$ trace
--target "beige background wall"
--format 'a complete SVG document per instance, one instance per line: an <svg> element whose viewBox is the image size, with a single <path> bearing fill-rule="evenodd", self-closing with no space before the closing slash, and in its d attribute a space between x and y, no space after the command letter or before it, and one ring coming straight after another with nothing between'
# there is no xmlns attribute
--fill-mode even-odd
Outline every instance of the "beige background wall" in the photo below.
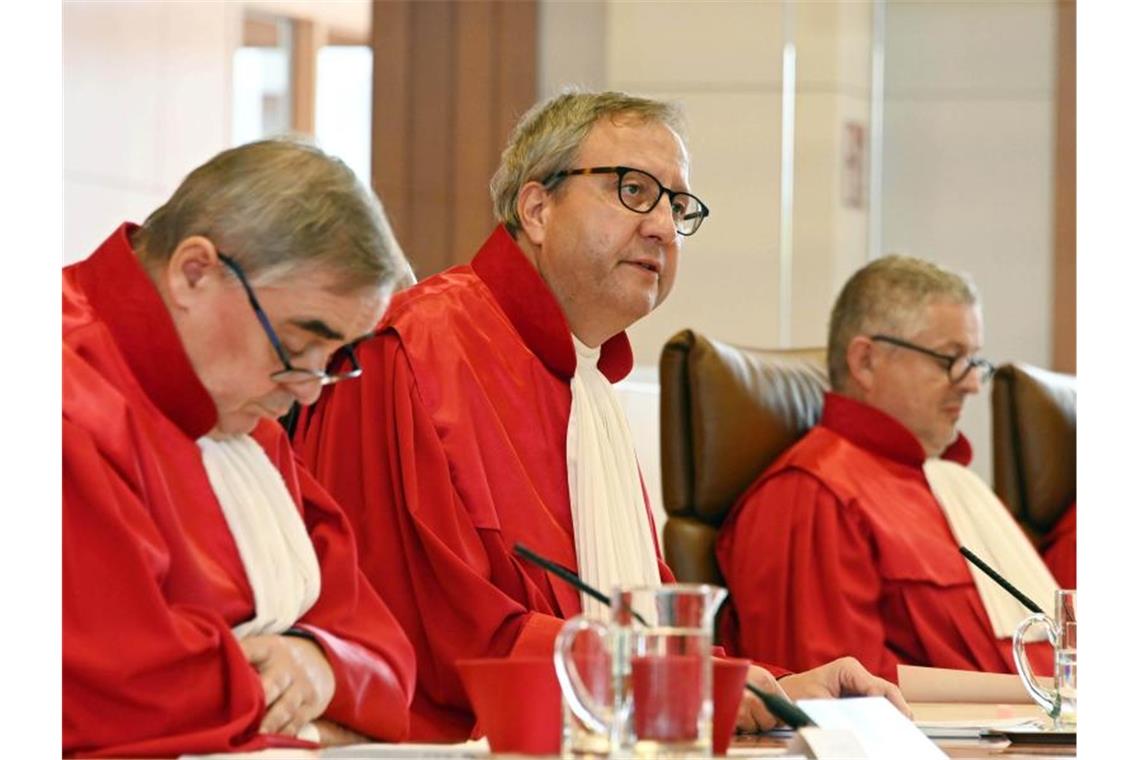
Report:
<svg viewBox="0 0 1140 760"><path fill-rule="evenodd" d="M188 3L68 2L63 5L64 125L64 263L85 258L122 220L140 221L167 197L186 172L229 144L231 59L238 41L240 13L224 3Z"/></svg>

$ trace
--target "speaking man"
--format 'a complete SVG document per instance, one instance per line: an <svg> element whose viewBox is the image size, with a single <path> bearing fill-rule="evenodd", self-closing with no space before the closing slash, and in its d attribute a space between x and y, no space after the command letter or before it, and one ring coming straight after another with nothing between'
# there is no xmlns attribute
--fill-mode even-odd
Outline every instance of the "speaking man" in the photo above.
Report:
<svg viewBox="0 0 1140 760"><path fill-rule="evenodd" d="M675 106L618 93L571 92L536 105L515 126L490 188L499 223L469 265L454 267L398 295L378 329L378 338L362 347L363 382L331 389L299 432L303 455L351 516L365 571L400 620L416 648L420 674L413 706L413 737L456 740L470 735L474 718L455 669L456 659L549 652L564 619L583 610L600 612L565 583L513 555L516 541L578 572L590 585L607 590L618 584L656 584L674 578L661 559L630 433L612 385L630 371L633 360L625 329L657 307L673 288L683 241L698 230L710 210L689 188L689 159ZM899 694L849 659L784 679L780 683L791 696L865 692ZM742 725L772 725L775 721L753 700L746 703ZM752 678L778 691L771 673L755 667Z"/></svg>

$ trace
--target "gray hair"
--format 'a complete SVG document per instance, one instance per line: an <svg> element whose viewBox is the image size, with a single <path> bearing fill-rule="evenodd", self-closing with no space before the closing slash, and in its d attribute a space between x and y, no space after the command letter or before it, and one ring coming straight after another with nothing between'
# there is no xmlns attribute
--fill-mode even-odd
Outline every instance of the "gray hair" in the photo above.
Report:
<svg viewBox="0 0 1140 760"><path fill-rule="evenodd" d="M847 350L852 339L859 335L882 333L898 334L915 327L923 318L922 312L929 303L939 301L968 305L978 304L980 300L976 287L969 275L951 271L931 262L901 255L891 255L876 260L857 271L845 284L836 301L830 317L827 357L829 378L832 388L843 392L848 379Z"/></svg>
<svg viewBox="0 0 1140 760"><path fill-rule="evenodd" d="M251 278L264 281L307 270L332 273L336 290L343 292L370 287L388 287L407 277L411 271L375 194L363 184L341 160L298 138L279 138L250 143L223 151L189 174L166 203L149 215L132 240L144 265L152 266L168 260L182 240L201 234L241 265Z"/></svg>
<svg viewBox="0 0 1140 760"><path fill-rule="evenodd" d="M598 93L570 89L544 102L536 104L522 117L514 129L502 154L500 164L489 184L495 217L514 235L521 229L517 206L519 192L526 182L543 180L555 173L573 168L581 145L596 122L605 117L615 121L621 116L644 122L658 122L666 125L683 138L683 116L679 105L611 91Z"/></svg>

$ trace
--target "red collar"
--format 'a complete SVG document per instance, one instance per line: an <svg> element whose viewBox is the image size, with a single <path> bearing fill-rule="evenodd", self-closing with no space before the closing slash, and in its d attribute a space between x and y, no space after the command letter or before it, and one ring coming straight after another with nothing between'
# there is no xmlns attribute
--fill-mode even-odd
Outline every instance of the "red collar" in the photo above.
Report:
<svg viewBox="0 0 1140 760"><path fill-rule="evenodd" d="M142 267L131 245L129 236L138 226L125 222L87 259L74 265L75 277L97 318L105 324L139 384L159 409L192 439L197 439L213 428L217 420L217 411L212 399L198 378L184 349L168 310L154 285Z"/></svg>
<svg viewBox="0 0 1140 760"><path fill-rule="evenodd" d="M845 438L860 447L910 466L921 468L927 457L919 440L904 426L893 417L873 407L846 396L828 392L825 396L821 425ZM972 460L972 448L965 436L961 432L939 457L966 466Z"/></svg>
<svg viewBox="0 0 1140 760"><path fill-rule="evenodd" d="M504 226L500 224L494 230L471 262L472 269L489 289L528 347L550 371L566 380L573 376L577 361L569 327L564 314L550 289ZM613 383L627 376L633 367L632 349L624 331L603 342L597 368Z"/></svg>

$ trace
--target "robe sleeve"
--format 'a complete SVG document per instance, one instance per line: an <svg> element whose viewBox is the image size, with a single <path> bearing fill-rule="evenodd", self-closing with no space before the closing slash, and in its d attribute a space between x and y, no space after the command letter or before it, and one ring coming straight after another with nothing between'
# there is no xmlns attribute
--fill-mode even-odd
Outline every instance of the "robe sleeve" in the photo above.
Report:
<svg viewBox="0 0 1140 760"><path fill-rule="evenodd" d="M798 671L823 665L841 656L855 656L871 673L896 682L897 657L887 648L885 626L878 610L881 583L870 541L856 514L839 503L838 499L815 478L799 470L788 470L766 480L739 505L731 529L731 541L723 542L718 558L732 596L740 654L755 659L778 662Z"/></svg>
<svg viewBox="0 0 1140 760"><path fill-rule="evenodd" d="M296 624L315 636L334 672L336 685L335 693L323 717L371 737L388 741L399 741L406 737L409 723L409 709L415 685L415 656L411 645L390 611L365 579L358 566L355 542L347 521L335 503L303 467L298 467L306 526L316 551L321 569L321 595L313 606Z"/></svg>
<svg viewBox="0 0 1140 760"><path fill-rule="evenodd" d="M169 605L162 589L170 558L168 548L140 494L131 485L134 473L121 473L102 455L89 433L63 418L62 538L63 750L68 754L100 751L114 755L163 755L260 748L257 730L266 705L258 675L249 664L227 624L214 610L187 604Z"/></svg>
<svg viewBox="0 0 1140 760"><path fill-rule="evenodd" d="M333 495L352 521L360 550L361 567L405 629L416 650L418 691L413 711L413 738L458 739L470 732L470 708L454 663L457 659L550 651L563 621L554 615L495 528L482 517L478 523L456 488L445 446L421 397L406 356L395 332L385 332L360 356L366 382L339 383L303 423L299 448L317 478ZM417 712L421 713L438 718L435 725L416 725Z"/></svg>

